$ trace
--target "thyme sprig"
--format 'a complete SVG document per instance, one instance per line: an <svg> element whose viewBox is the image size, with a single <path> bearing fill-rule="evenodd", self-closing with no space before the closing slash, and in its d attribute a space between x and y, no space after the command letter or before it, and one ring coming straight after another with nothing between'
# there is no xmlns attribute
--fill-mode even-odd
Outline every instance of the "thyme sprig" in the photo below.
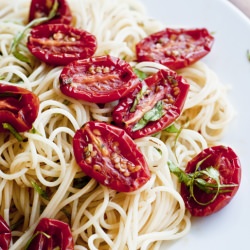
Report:
<svg viewBox="0 0 250 250"><path fill-rule="evenodd" d="M238 185L234 184L222 184L220 181L220 174L218 170L212 166L210 166L204 169L200 170L199 170L201 165L206 159L210 157L210 155L209 155L197 163L195 170L193 173L187 173L175 165L172 161L168 161L168 166L171 172L172 173L178 177L179 181L179 182L183 183L189 188L190 196L191 197L193 198L196 203L200 205L205 206L215 201L219 194L223 193L232 192L232 188ZM206 202L202 202L200 201L195 197L194 190L195 187L197 187L202 191L208 194L213 194L212 198Z"/></svg>

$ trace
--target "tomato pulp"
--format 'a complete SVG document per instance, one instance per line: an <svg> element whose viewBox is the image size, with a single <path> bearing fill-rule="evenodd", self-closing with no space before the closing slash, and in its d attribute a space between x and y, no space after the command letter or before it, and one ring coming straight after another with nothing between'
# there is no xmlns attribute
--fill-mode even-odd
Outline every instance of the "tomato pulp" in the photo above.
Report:
<svg viewBox="0 0 250 250"><path fill-rule="evenodd" d="M32 20L44 17L48 17L56 1L58 2L58 7L56 13L56 15L50 20L45 23L56 24L60 23L63 24L70 24L72 20L72 14L68 4L66 0L46 0L47 1L41 0L32 0L30 6L29 18L29 22L33 21Z"/></svg>
<svg viewBox="0 0 250 250"><path fill-rule="evenodd" d="M35 57L44 62L51 65L66 65L71 62L78 59L82 59L90 57L96 52L97 44L96 37L90 33L84 30L78 29L68 25L62 24L44 24L34 27L31 31L28 40L27 46L30 51Z"/></svg>
<svg viewBox="0 0 250 250"><path fill-rule="evenodd" d="M69 250L73 250L74 248L74 244L72 234L69 225L65 222L54 219L46 218L42 218L39 222L34 232L34 236L30 242L29 243L26 249L29 250L37 249L42 250L50 250L54 249Z"/></svg>
<svg viewBox="0 0 250 250"><path fill-rule="evenodd" d="M77 131L73 139L73 148L76 161L83 171L86 174L93 178L100 183L110 188L120 192L130 192L136 190L146 183L150 178L150 174L148 166L144 157L135 143L127 134L124 130L103 122L90 121Z"/></svg>
<svg viewBox="0 0 250 250"><path fill-rule="evenodd" d="M95 103L105 103L117 100L131 92L140 82L130 65L126 62L118 58L110 56L99 56L97 57L93 57L88 59L75 61L65 67L64 68L60 76L60 89L64 94L73 98Z"/></svg>
<svg viewBox="0 0 250 250"><path fill-rule="evenodd" d="M151 61L160 63L170 68L171 69L176 70L185 67L194 63L209 53L213 44L214 39L205 28L201 29L174 29L166 28L166 29L155 33L145 38L136 45L137 60L140 62L145 61Z"/></svg>
<svg viewBox="0 0 250 250"><path fill-rule="evenodd" d="M219 179L221 187L219 190L219 192L214 201L215 193L218 189L212 189L212 185L205 190L207 191L202 190L196 186L194 186L193 191L193 198L190 192L190 188L183 183L181 185L181 194L184 200L186 207L190 212L194 216L207 216L218 211L224 207L229 203L236 193L239 187L240 182L241 178L241 165L238 157L234 151L229 147L218 145L220 146L214 146L206 149L201 152L188 163L185 172L190 173L212 167L219 172ZM204 180L209 184L216 184L213 179L208 176L206 177L203 175Z"/></svg>
<svg viewBox="0 0 250 250"><path fill-rule="evenodd" d="M10 124L15 130L19 132L23 132L28 130L32 128L33 123L37 117L40 103L38 98L35 94L30 91L20 87L13 85L0 84L0 132L7 131L3 128L3 124L6 123Z"/></svg>
<svg viewBox="0 0 250 250"><path fill-rule="evenodd" d="M147 78L137 86L134 92L122 99L114 109L112 116L116 125L122 128L133 138L138 138L153 134L158 132L165 128L175 121L179 116L183 108L189 88L189 84L182 77L177 75L173 70L159 70L157 73Z"/></svg>

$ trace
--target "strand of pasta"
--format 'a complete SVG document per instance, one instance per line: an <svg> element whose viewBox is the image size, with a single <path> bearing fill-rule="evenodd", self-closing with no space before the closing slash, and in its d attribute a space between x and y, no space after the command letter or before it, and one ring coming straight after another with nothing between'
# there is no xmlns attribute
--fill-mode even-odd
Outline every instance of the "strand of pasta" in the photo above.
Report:
<svg viewBox="0 0 250 250"><path fill-rule="evenodd" d="M91 249L160 249L162 242L175 240L187 234L191 225L189 216L185 211L184 203L178 192L180 183L171 174L166 163L169 159L184 169L187 161L210 144L215 144L222 136L225 127L232 117L230 105L227 100L225 90L214 73L204 64L199 62L178 72L186 78L190 84L190 91L182 115L174 124L181 129L179 135L163 132L153 137L147 137L136 140L149 165L152 176L148 183L138 190L129 194L119 193L101 186L92 179L81 189L74 187L74 180L85 176L73 160L72 139L76 130L91 119L108 122L112 121L111 113L115 103L108 103L101 109L98 105L72 99L61 94L59 86L59 77L62 67L52 68L32 58L30 64L21 62L9 54L11 43L16 33L22 30L27 21L29 0L18 0L11 3L7 0L1 0L0 5L0 48L1 52L0 69L1 81L6 84L16 84L32 91L39 96L40 102L39 116L33 124L35 131L23 133L27 141L19 142L8 135L0 136L0 210L8 224L14 224L23 218L23 224L12 231L15 240L12 244L11 250L21 249L29 239L40 218L45 216L65 220L71 225L76 250ZM97 36L98 48L96 55L110 54L131 61L135 58L134 45L145 36L163 28L163 24L148 17L143 6L139 2L132 0L68 0L74 16L73 25L91 32ZM137 63L131 62L131 65L148 74L153 74L165 66L150 62ZM51 192L51 200L46 200L37 193L30 182L34 181ZM41 207L45 207L44 212L40 212ZM67 214L72 215L68 219Z"/></svg>

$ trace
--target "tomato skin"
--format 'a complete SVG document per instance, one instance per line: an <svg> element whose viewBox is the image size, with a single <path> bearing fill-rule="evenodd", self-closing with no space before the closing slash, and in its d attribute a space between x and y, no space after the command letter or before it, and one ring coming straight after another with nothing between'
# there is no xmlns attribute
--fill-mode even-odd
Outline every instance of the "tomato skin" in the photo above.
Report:
<svg viewBox="0 0 250 250"><path fill-rule="evenodd" d="M120 100L118 104L114 109L112 115L114 121L116 125L122 128L134 139L139 138L156 133L160 131L168 126L176 120L179 116L183 108L189 88L189 84L182 77L177 75L174 71L170 70L159 70L157 73L145 79L145 83L142 83L135 89L133 93ZM145 127L135 131L133 129L146 112L153 108L153 106L159 101L163 101L164 105L163 107L164 111L164 115L159 119L155 121L150 121ZM141 91L143 84L147 84L145 85L148 86L149 92L144 98L140 99L140 101L137 105L135 112L131 112L131 108L139 92ZM175 88L179 89L176 95L175 93Z"/></svg>
<svg viewBox="0 0 250 250"><path fill-rule="evenodd" d="M174 29L166 28L166 29L155 33L145 38L136 45L136 49L137 59L139 62L144 61L151 61L160 63L174 70L186 67L194 63L202 58L207 55L210 51L212 47L214 41L214 37L210 35L206 28L198 29Z"/></svg>
<svg viewBox="0 0 250 250"><path fill-rule="evenodd" d="M2 216L0 216L0 248L1 250L5 250L9 249L9 247L11 239L11 232L9 227L5 220L4 220Z"/></svg>
<svg viewBox="0 0 250 250"><path fill-rule="evenodd" d="M85 101L99 103L105 103L117 100L131 92L140 82L130 65L126 62L118 58L109 55L107 56L100 56L89 58L88 59L75 61L65 67L64 68L60 76L60 90L66 95L76 99L80 99Z"/></svg>
<svg viewBox="0 0 250 250"><path fill-rule="evenodd" d="M228 204L234 196L238 190L240 184L241 178L241 166L240 161L238 157L234 151L229 147L219 145L208 148L199 153L198 155L188 162L185 172L190 173L194 172L196 167L197 163L204 159L210 155L200 166L201 170L206 168L212 166L218 170L220 174L220 180L221 184L236 184L236 186L230 188L231 192L220 193L215 200L207 205L201 205L196 202L190 195L189 189L184 185L186 184L181 184L181 194L184 200L186 207L190 212L194 216L207 216L212 214L220 210ZM207 201L211 200L213 194L208 194L196 187L194 190L194 194L197 200L200 202L206 203Z"/></svg>
<svg viewBox="0 0 250 250"><path fill-rule="evenodd" d="M148 166L144 157L133 140L129 137L125 131L112 125L102 122L90 121L77 131L73 139L73 148L76 161L86 175L90 176L103 185L104 185L119 192L130 192L136 190L146 183L150 178L150 174ZM91 147L90 151L86 150ZM122 166L122 162L125 164Z"/></svg>
<svg viewBox="0 0 250 250"><path fill-rule="evenodd" d="M71 62L78 59L82 59L90 57L96 52L97 44L96 37L90 33L86 31L78 29L68 25L62 24L45 24L34 27L31 31L28 40L27 46L31 53L40 60L48 64L57 66L58 65L66 65Z"/></svg>
<svg viewBox="0 0 250 250"><path fill-rule="evenodd" d="M73 250L74 248L74 244L72 234L69 226L67 223L54 219L46 218L42 218L39 222L34 232L34 236L37 232L37 235L32 240L27 249L34 250L34 249L45 250L51 250L56 249L57 246L61 250Z"/></svg>
<svg viewBox="0 0 250 250"><path fill-rule="evenodd" d="M2 84L0 82L0 132L6 132L2 125L3 123L7 123L14 127L16 131L21 132L27 131L32 128L33 123L37 117L39 108L39 100L37 96L33 93L23 88L18 87L18 86Z"/></svg>
<svg viewBox="0 0 250 250"><path fill-rule="evenodd" d="M30 22L35 19L48 16L52 8L55 1L56 0L45 0L47 1L41 0L32 0L30 6L29 18L29 22ZM54 18L44 23L49 24L47 23L54 24L70 24L72 20L72 14L68 4L66 0L57 0L59 5L58 8L57 12Z"/></svg>

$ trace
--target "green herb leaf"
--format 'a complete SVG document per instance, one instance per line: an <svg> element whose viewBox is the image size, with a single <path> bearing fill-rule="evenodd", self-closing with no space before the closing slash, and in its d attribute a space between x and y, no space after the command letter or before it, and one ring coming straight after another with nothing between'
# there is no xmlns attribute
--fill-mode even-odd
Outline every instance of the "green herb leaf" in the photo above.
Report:
<svg viewBox="0 0 250 250"><path fill-rule="evenodd" d="M19 141L23 141L24 139L20 134L20 133L16 131L14 127L8 123L2 123L3 128L7 130Z"/></svg>
<svg viewBox="0 0 250 250"><path fill-rule="evenodd" d="M42 197L47 200L49 200L49 197L47 193L45 193L47 192L43 190L36 182L32 181L31 182L31 183L36 192L38 192L38 194Z"/></svg>
<svg viewBox="0 0 250 250"><path fill-rule="evenodd" d="M171 125L164 129L164 131L165 131L169 133L177 133L181 130L174 125L176 124L171 124Z"/></svg>
<svg viewBox="0 0 250 250"><path fill-rule="evenodd" d="M148 123L152 121L156 121L160 119L164 114L163 106L163 102L162 101L158 101L154 107L150 111L146 112L142 118L139 121L133 128L132 131L136 131L145 127Z"/></svg>
<svg viewBox="0 0 250 250"><path fill-rule="evenodd" d="M144 72L138 69L134 68L133 69L134 73L136 74L139 79L144 80L146 77L147 79L147 74Z"/></svg>
<svg viewBox="0 0 250 250"><path fill-rule="evenodd" d="M41 234L48 238L48 239L52 237L51 236L43 232L39 231L38 231L34 234L33 235L26 244L24 248L24 250L27 250L32 242L36 237L37 236L40 234Z"/></svg>
<svg viewBox="0 0 250 250"><path fill-rule="evenodd" d="M196 165L196 169L195 172L189 174L185 172L174 164L173 162L169 161L168 162L168 166L171 172L172 173L178 177L179 181L180 182L185 184L189 189L190 195L194 200L197 204L204 206L205 206L213 202L217 197L220 193L224 193L233 191L230 189L238 185L234 184L221 184L220 181L220 175L219 171L215 168L211 166L206 168L202 170L197 170L201 167L200 166L209 156L202 160ZM213 194L212 198L208 201L204 203L197 200L194 193L194 186L198 187L201 190L208 194ZM214 180L213 182L210 180Z"/></svg>
<svg viewBox="0 0 250 250"><path fill-rule="evenodd" d="M136 108L136 107L141 99L142 99L145 94L147 90L147 85L143 85L141 89L138 94L137 94L132 106L130 110L130 112L135 112Z"/></svg>
<svg viewBox="0 0 250 250"><path fill-rule="evenodd" d="M56 15L59 5L58 0L55 0L51 10L48 16L49 17L44 17L32 20L32 21L25 26L22 32L20 32L14 37L13 42L11 46L10 52L19 60L25 62L29 62L29 58L25 56L19 48L19 45L25 36L28 30L33 27L41 24L51 19Z"/></svg>

